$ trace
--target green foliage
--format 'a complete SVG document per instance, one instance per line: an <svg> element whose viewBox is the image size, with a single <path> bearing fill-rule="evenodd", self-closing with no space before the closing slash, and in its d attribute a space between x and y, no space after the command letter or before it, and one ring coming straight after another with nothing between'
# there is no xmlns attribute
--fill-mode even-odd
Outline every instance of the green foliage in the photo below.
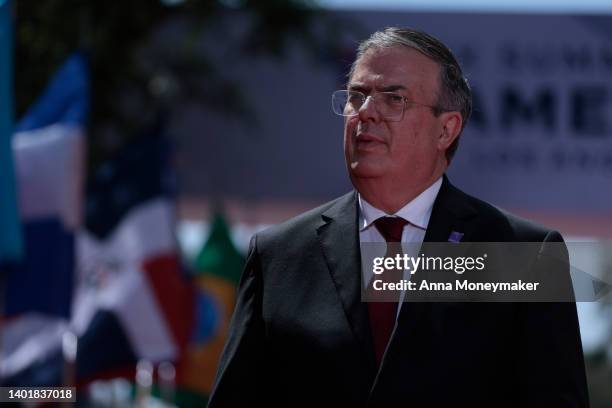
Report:
<svg viewBox="0 0 612 408"><path fill-rule="evenodd" d="M20 117L36 99L53 73L70 53L78 49L86 51L90 61L92 84L92 108L88 132L90 155L89 163L93 166L119 149L131 138L154 124L160 116L167 117L186 104L195 103L251 123L256 120L251 110L252 102L242 93L240 84L225 75L223 64L212 56L206 45L216 41L226 42L232 52L255 56L283 58L291 47L298 45L307 51L314 61L322 61L338 47L341 36L337 35L346 25L327 15L310 0L134 0L124 1L44 0L18 0L14 2L16 11L15 78L16 116ZM239 34L234 36L235 27L228 22L240 21Z"/></svg>

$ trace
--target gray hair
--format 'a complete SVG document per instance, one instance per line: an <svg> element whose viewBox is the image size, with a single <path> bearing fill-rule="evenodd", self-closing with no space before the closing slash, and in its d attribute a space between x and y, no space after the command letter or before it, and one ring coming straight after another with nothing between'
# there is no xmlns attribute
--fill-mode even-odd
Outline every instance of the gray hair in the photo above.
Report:
<svg viewBox="0 0 612 408"><path fill-rule="evenodd" d="M388 27L381 31L375 32L367 39L359 44L356 58L351 67L349 74L349 79L351 78L358 62L368 50L402 46L415 49L438 63L440 67L440 92L437 98L436 106L432 109L435 117L446 111L459 111L462 117L462 127L458 136L445 152L449 164L457 149L460 135L467 123L472 111L472 93L468 81L464 76L458 62L450 49L439 40L424 32L409 28Z"/></svg>

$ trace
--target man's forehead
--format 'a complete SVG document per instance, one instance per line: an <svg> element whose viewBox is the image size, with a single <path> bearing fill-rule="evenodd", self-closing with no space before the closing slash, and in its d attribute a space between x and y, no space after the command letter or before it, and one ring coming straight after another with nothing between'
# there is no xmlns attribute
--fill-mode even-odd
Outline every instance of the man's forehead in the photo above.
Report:
<svg viewBox="0 0 612 408"><path fill-rule="evenodd" d="M409 89L414 88L417 83L423 86L423 82L433 81L432 85L438 81L439 65L431 59L415 49L406 47L393 47L381 49L373 49L366 51L356 63L348 84L348 88L360 88L369 89L373 87L377 89L386 88L396 88L394 90Z"/></svg>
<svg viewBox="0 0 612 408"><path fill-rule="evenodd" d="M385 91L408 90L410 87L410 79L406 72L378 72L370 69L366 66L361 67L357 67L347 85L349 89L369 89L374 88L380 91Z"/></svg>
<svg viewBox="0 0 612 408"><path fill-rule="evenodd" d="M372 88L382 92L408 91L410 89L409 86L387 80L385 80L383 76L377 75L379 76L372 77L372 80L352 80L347 84L348 89L361 90L369 90Z"/></svg>

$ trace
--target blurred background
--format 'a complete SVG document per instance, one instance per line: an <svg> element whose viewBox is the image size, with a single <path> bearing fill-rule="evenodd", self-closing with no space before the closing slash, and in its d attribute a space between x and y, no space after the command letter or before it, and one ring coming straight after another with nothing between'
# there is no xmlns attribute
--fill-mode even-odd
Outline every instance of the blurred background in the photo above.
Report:
<svg viewBox="0 0 612 408"><path fill-rule="evenodd" d="M517 214L561 231L569 245L573 264L580 263L610 285L612 257L599 243L611 240L612 225L612 3L605 1L521 0L490 2L482 0L347 1L339 0L135 0L127 2L0 0L0 384L17 386L70 385L78 388L78 405L97 407L144 406L205 406L225 338L249 239L255 232L336 197L350 190L342 153L342 119L331 113L331 92L343 88L357 42L387 25L410 26L429 32L452 47L474 89L475 109L448 174L452 182L467 192ZM612 408L612 312L609 302L580 302L578 307L593 408Z"/></svg>

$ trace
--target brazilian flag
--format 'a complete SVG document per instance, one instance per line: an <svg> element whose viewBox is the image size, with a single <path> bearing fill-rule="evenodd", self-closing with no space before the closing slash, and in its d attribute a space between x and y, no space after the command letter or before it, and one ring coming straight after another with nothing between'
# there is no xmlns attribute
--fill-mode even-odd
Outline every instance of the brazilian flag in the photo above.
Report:
<svg viewBox="0 0 612 408"><path fill-rule="evenodd" d="M217 364L226 340L230 321L236 299L236 291L245 262L245 257L237 249L232 241L229 227L223 215L217 213L212 220L209 236L195 260L194 282L200 294L196 314L197 326L204 328L205 332L199 333L196 328L191 342L180 365L179 388L177 394L177 405L181 407L203 406L211 392L217 368ZM212 326L212 333L208 332Z"/></svg>

